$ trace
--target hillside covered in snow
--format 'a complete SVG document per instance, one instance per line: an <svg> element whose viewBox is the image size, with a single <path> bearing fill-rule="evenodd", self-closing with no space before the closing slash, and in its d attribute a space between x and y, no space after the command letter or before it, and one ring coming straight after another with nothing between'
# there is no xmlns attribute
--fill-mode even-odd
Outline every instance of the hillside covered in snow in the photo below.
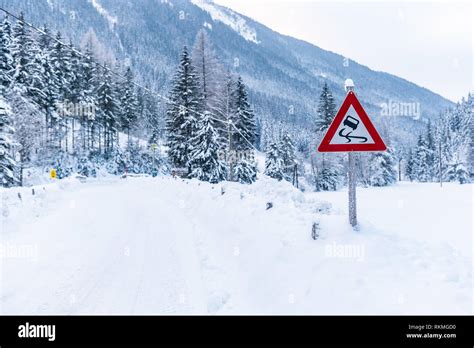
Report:
<svg viewBox="0 0 474 348"><path fill-rule="evenodd" d="M241 75L248 86L251 102L259 118L268 125L279 123L295 127L293 137L308 138L317 107L317 96L326 81L334 94L338 105L344 97L343 81L350 76L356 83L358 92L375 123L394 130L392 137L395 141L416 141L416 133L423 129L427 120L435 120L441 112L455 104L440 96L406 80L384 72L375 71L359 62L300 40L280 34L249 18L207 0L142 0L138 1L118 0L0 0L0 6L17 14L23 12L27 20L38 26L46 25L53 33L57 31L77 45L85 40L92 31L104 47L100 53L111 64L130 64L142 83L165 95L169 90L179 55L184 45L191 47L199 30L205 28L223 65L232 72ZM386 117L382 105L403 105L399 112L401 117Z"/></svg>

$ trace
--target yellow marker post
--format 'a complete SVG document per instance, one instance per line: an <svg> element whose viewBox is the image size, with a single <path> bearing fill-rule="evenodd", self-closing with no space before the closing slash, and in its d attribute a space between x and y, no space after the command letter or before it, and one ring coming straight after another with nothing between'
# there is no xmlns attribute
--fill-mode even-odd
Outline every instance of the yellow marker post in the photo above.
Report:
<svg viewBox="0 0 474 348"><path fill-rule="evenodd" d="M55 169L51 169L50 174L50 178L55 179L57 178L57 173Z"/></svg>

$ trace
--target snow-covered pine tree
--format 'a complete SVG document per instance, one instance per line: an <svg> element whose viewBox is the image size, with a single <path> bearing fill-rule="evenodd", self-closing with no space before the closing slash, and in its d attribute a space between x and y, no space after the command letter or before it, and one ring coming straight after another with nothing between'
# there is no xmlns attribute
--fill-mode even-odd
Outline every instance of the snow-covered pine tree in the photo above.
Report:
<svg viewBox="0 0 474 348"><path fill-rule="evenodd" d="M341 180L339 167L337 162L338 158L332 155L328 157L324 152L319 161L319 169L317 173L317 177L315 179L317 191L335 190ZM336 113L336 107L333 95L326 81L322 89L319 99L317 111L317 117L315 121L315 127L317 138L321 138L323 134L329 127Z"/></svg>
<svg viewBox="0 0 474 348"><path fill-rule="evenodd" d="M52 48L52 44L51 33L49 29L49 28L44 25L41 29L43 33L39 34L38 42L40 49L44 52L50 52Z"/></svg>
<svg viewBox="0 0 474 348"><path fill-rule="evenodd" d="M5 16L4 19L0 25L1 29L2 32L8 40L6 42L7 45L11 45L12 41L12 31L11 24L10 24L8 16Z"/></svg>
<svg viewBox="0 0 474 348"><path fill-rule="evenodd" d="M71 132L71 145L72 153L75 154L80 146L76 141L76 132L77 126L80 122L79 120L82 114L86 112L85 110L89 110L89 106L82 103L82 99L83 93L82 88L84 84L82 80L81 57L76 51L77 49L71 40L68 45L73 49L68 49L69 51L68 59L69 63L69 71L67 76L68 90L68 95L66 96L66 100L79 107L80 113L73 112L68 119L68 128Z"/></svg>
<svg viewBox="0 0 474 348"><path fill-rule="evenodd" d="M273 142L270 143L266 152L265 169L265 174L272 178L279 180L280 182L284 177L283 158L282 160L280 150L277 143Z"/></svg>
<svg viewBox="0 0 474 348"><path fill-rule="evenodd" d="M263 128L262 121L260 117L256 118L256 123L255 142L255 147L259 150L263 149L262 148L262 138Z"/></svg>
<svg viewBox="0 0 474 348"><path fill-rule="evenodd" d="M44 56L41 51L38 44L34 41L31 33L26 26L24 20L22 13L11 31L10 49L13 62L13 68L11 79L10 88L8 92L8 101L14 115L13 126L15 130L15 143L19 144L19 158L20 168L25 163L30 160L30 155L38 149L32 145L38 145L38 141L41 137L41 131L43 126L40 118L38 104L44 100L44 84L45 78L43 72L42 65ZM20 169L19 180L21 183L21 171Z"/></svg>
<svg viewBox="0 0 474 348"><path fill-rule="evenodd" d="M32 40L29 53L31 57L31 60L28 69L29 76L29 80L26 94L32 101L41 105L44 100L45 94L46 84L43 65L44 65L44 60L47 55L47 52L42 52L36 40Z"/></svg>
<svg viewBox="0 0 474 348"><path fill-rule="evenodd" d="M41 101L44 84L44 77L42 73L42 55L39 47L36 41L34 41L31 33L26 26L22 13L12 30L12 37L11 52L14 62L14 70L12 78L12 88L23 95L32 98L34 102Z"/></svg>
<svg viewBox="0 0 474 348"><path fill-rule="evenodd" d="M11 39L11 31L9 22L6 17L0 26L0 96L4 96L6 92L10 85L12 77L11 76L13 72L13 60L10 49Z"/></svg>
<svg viewBox="0 0 474 348"><path fill-rule="evenodd" d="M118 110L118 98L116 94L110 73L106 65L102 69L102 75L100 84L99 84L96 92L97 96L98 115L96 115L96 120L92 124L96 132L92 131L92 138L97 131L98 139L97 143L99 147L99 152L101 152L101 128L104 129L103 141L104 145L104 153L108 156L113 151L115 142L117 141L117 133L119 125Z"/></svg>
<svg viewBox="0 0 474 348"><path fill-rule="evenodd" d="M428 151L427 157L428 167L429 169L430 181L433 181L436 175L436 168L435 164L436 158L436 150L437 152L434 135L434 130L432 125L431 120L429 120L427 125L426 136L426 144Z"/></svg>
<svg viewBox="0 0 474 348"><path fill-rule="evenodd" d="M16 185L18 181L15 174L17 165L13 156L12 155L12 150L13 142L12 137L14 133L14 129L11 125L10 116L10 109L3 97L0 96L0 185L4 187L10 187Z"/></svg>
<svg viewBox="0 0 474 348"><path fill-rule="evenodd" d="M341 157L335 154L327 154L323 153L320 158L316 163L317 170L314 174L318 177L315 178L316 188L317 191L336 190L338 185L343 179L343 173L341 163ZM359 161L358 165L362 166L364 162Z"/></svg>
<svg viewBox="0 0 474 348"><path fill-rule="evenodd" d="M244 158L240 158L233 167L233 179L238 182L242 184L250 184L256 181L257 177L257 164L255 160L251 158L248 158L244 156Z"/></svg>
<svg viewBox="0 0 474 348"><path fill-rule="evenodd" d="M15 89L19 90L23 93L26 93L30 84L31 78L30 70L31 70L30 66L32 63L31 51L32 41L30 34L24 23L24 16L22 12L12 31L12 40L11 51L14 62L15 70L12 79Z"/></svg>
<svg viewBox="0 0 474 348"><path fill-rule="evenodd" d="M196 133L200 110L200 99L198 87L198 80L186 46L184 46L179 65L173 81L173 86L170 92L166 115L167 115L166 123L167 145L169 149L168 154L171 165L175 167L191 169L189 168L191 145L190 140Z"/></svg>
<svg viewBox="0 0 474 348"><path fill-rule="evenodd" d="M339 183L339 173L335 166L324 166L318 174L316 184L316 191L335 191Z"/></svg>
<svg viewBox="0 0 474 348"><path fill-rule="evenodd" d="M397 181L396 161L393 154L393 150L389 147L386 152L377 152L372 154L370 159L369 168L370 177L369 180L370 185L375 186L387 186L392 184Z"/></svg>
<svg viewBox="0 0 474 348"><path fill-rule="evenodd" d="M80 55L75 51L80 49L75 47L71 40L68 45L73 49L67 49L68 53L68 76L66 74L69 93L66 97L66 99L76 104L80 102L82 92L81 89L83 84L81 80L81 62Z"/></svg>
<svg viewBox="0 0 474 348"><path fill-rule="evenodd" d="M468 126L468 133L469 149L468 158L470 178L471 182L474 182L474 94L470 94L468 95L466 108L467 112Z"/></svg>
<svg viewBox="0 0 474 348"><path fill-rule="evenodd" d="M474 117L474 100L471 94L468 94L467 99L463 98L460 107L461 120L458 131L456 132L458 140L457 147L456 156L451 163L456 161L463 163L465 170L469 172L472 165L470 162L470 153L472 146L473 139L472 134L470 130L472 122L472 118Z"/></svg>
<svg viewBox="0 0 474 348"><path fill-rule="evenodd" d="M417 146L415 154L413 170L414 176L418 181L423 182L428 182L431 177L430 173L431 169L428 164L428 159L430 152L427 146L426 141L421 134L418 139Z"/></svg>
<svg viewBox="0 0 474 348"><path fill-rule="evenodd" d="M19 156L18 163L20 167L21 167L33 160L36 156L40 156L40 159L49 161L50 157L50 151L37 151L41 144L40 141L40 131L43 125L42 119L43 121L44 113L38 107L37 105L32 103L29 99L14 91L11 91L8 95L8 102L11 108L12 113L14 116L12 125L15 130L14 139L18 146L18 152ZM20 179L21 177L21 170L20 172Z"/></svg>
<svg viewBox="0 0 474 348"><path fill-rule="evenodd" d="M220 139L219 132L214 128L212 120L210 117L209 113L205 113L198 123L198 128L191 139L191 147L189 165L191 169L189 176L203 181L207 181L211 183L216 183L226 179L227 172L226 163L219 158L219 152L221 148L222 141Z"/></svg>
<svg viewBox="0 0 474 348"><path fill-rule="evenodd" d="M64 58L63 62L64 76L66 81L66 85L63 89L63 94L65 99L75 103L76 96L77 92L74 88L76 87L75 83L77 70L76 69L78 61L78 57L71 39L69 39L67 46L63 46L64 52Z"/></svg>
<svg viewBox="0 0 474 348"><path fill-rule="evenodd" d="M146 138L148 129L148 124L147 119L145 115L144 102L144 98L145 98L144 94L147 93L143 88L137 87L135 88L136 108L136 113L135 132L135 136L142 138Z"/></svg>
<svg viewBox="0 0 474 348"><path fill-rule="evenodd" d="M470 124L472 120L473 109L472 98L469 94L467 99L463 98L461 102L457 104L455 108L445 113L441 123L440 137L443 141L442 148L442 154L445 165L443 169L447 180L465 183L469 181L469 170L468 170L470 154L469 154L472 144L472 140L470 132Z"/></svg>
<svg viewBox="0 0 474 348"><path fill-rule="evenodd" d="M77 68L78 84L79 101L82 105L86 105L92 108L92 114L82 114L79 119L80 127L78 145L81 149L82 154L86 155L90 148L90 130L93 123L94 114L97 114L97 105L96 90L101 78L99 69L98 69L91 52L87 45L84 52L84 56L79 56L79 60Z"/></svg>
<svg viewBox="0 0 474 348"><path fill-rule="evenodd" d="M440 118L436 133L436 141L438 145L441 144L441 150L436 151L436 170L439 171L439 165L440 157L442 166L441 173L447 179L449 169L449 177L453 178L460 164L466 165L468 161L469 144L470 140L469 133L469 112L464 107L466 101L464 100L453 109L448 109Z"/></svg>
<svg viewBox="0 0 474 348"><path fill-rule="evenodd" d="M236 130L234 133L234 137L233 141L234 147L237 151L242 150L247 150L252 149L252 145L255 145L256 133L256 122L254 113L252 110L248 101L248 95L244 84L241 77L239 76L235 85L234 100L234 109L233 122Z"/></svg>
<svg viewBox="0 0 474 348"><path fill-rule="evenodd" d="M449 115L449 124L451 132L456 133L463 129L463 115L462 104L464 100L462 102L458 102L455 107L455 108L450 110Z"/></svg>
<svg viewBox="0 0 474 348"><path fill-rule="evenodd" d="M58 120L61 115L58 115L58 111L65 114L65 105L60 96L60 82L58 79L54 69L49 55L45 54L42 60L43 78L44 76L42 98L37 100L37 104L39 105L45 116L45 140L48 147L59 147L59 140L60 134L57 128L58 126Z"/></svg>
<svg viewBox="0 0 474 348"><path fill-rule="evenodd" d="M280 141L278 145L283 163L284 179L292 183L296 161L296 151L290 136L286 131Z"/></svg>
<svg viewBox="0 0 474 348"><path fill-rule="evenodd" d="M239 76L236 82L233 90L231 94L231 102L232 100L230 120L233 125L229 127L230 135L230 143L232 150L236 155L235 161L232 165L233 174L232 178L237 181L243 183L251 183L256 180L257 172L257 165L254 158L254 146L257 134L255 115L250 106L246 89L241 77Z"/></svg>
<svg viewBox="0 0 474 348"><path fill-rule="evenodd" d="M441 115L436 128L435 139L437 150L435 153L436 169L436 180L439 181L440 179L444 181L447 164L451 161L453 154L454 145L453 144L452 134L450 130L449 119L450 110L447 110Z"/></svg>
<svg viewBox="0 0 474 348"><path fill-rule="evenodd" d="M336 114L336 107L333 96L326 81L323 86L322 93L321 91L317 112L317 119L315 120L316 132L324 132L330 125L332 121Z"/></svg>
<svg viewBox="0 0 474 348"><path fill-rule="evenodd" d="M464 163L459 160L458 156L454 156L454 157L451 162L447 165L446 173L445 174L448 181L456 181L462 184L469 182L469 173Z"/></svg>
<svg viewBox="0 0 474 348"><path fill-rule="evenodd" d="M127 135L128 143L130 143L130 133L135 127L137 123L138 117L138 103L134 85L133 80L133 74L131 68L127 67L125 74L125 79L124 79L118 83L118 87L120 96L119 111L119 116L121 128Z"/></svg>
<svg viewBox="0 0 474 348"><path fill-rule="evenodd" d="M61 99L65 100L69 97L70 93L70 86L69 82L72 78L70 56L70 50L57 41L64 41L63 40L61 33L57 32L55 39L58 40L53 42L51 51L50 55L53 68L57 78L60 84L60 93Z"/></svg>
<svg viewBox="0 0 474 348"><path fill-rule="evenodd" d="M150 144L157 143L162 136L162 128L163 124L159 113L157 107L158 103L153 95L145 90L143 93L142 102L143 103L142 110L142 117L150 136L149 135L148 143ZM149 89L148 85L146 89Z"/></svg>
<svg viewBox="0 0 474 348"><path fill-rule="evenodd" d="M412 181L416 179L415 173L414 172L415 160L413 151L410 148L406 156L405 175L410 181Z"/></svg>
<svg viewBox="0 0 474 348"><path fill-rule="evenodd" d="M69 82L71 79L71 67L69 57L69 49L65 48L64 45L58 42L63 40L61 33L57 32L56 37L56 41L53 41L50 56L53 73L57 81L59 90L58 97L58 101L61 103L69 103L68 97L71 95ZM67 135L68 129L68 120L69 116L66 114L58 113L53 120L53 124L54 128L53 133L57 139L59 144L59 147L62 148L63 141L65 142L66 150L68 146L68 139Z"/></svg>

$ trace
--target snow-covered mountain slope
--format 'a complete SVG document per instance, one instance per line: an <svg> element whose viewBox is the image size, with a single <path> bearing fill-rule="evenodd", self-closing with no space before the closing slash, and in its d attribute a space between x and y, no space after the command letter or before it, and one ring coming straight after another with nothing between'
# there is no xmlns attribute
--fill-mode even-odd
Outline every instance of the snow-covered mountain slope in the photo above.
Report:
<svg viewBox="0 0 474 348"><path fill-rule="evenodd" d="M257 35L255 29L247 25L246 20L242 17L236 13L224 7L217 6L213 3L209 1L203 0L191 0L192 3L209 13L213 21L218 21L223 23L227 25L242 36L246 40L258 44ZM207 27L211 29L213 27Z"/></svg>
<svg viewBox="0 0 474 348"><path fill-rule="evenodd" d="M472 314L472 244L470 226L471 186L448 184L441 189L430 184L405 184L387 188L359 189L360 231L353 231L346 222L346 192L302 193L289 184L262 177L253 186L230 183L214 185L197 181L160 177L156 178L116 178L88 179L83 183L71 178L44 185L28 188L0 189L1 201L0 314L34 314L121 313L125 314L218 313L407 314ZM311 239L311 226L316 220L320 223L319 239ZM267 202L273 202L273 208L266 210Z"/></svg>
<svg viewBox="0 0 474 348"><path fill-rule="evenodd" d="M102 7L98 0L88 0L93 6L97 11L100 14L106 19L109 25L109 28L113 29L114 27L117 23L117 17L115 16L110 15L107 10Z"/></svg>
<svg viewBox="0 0 474 348"><path fill-rule="evenodd" d="M86 32L91 28L96 32L101 42L109 46L120 60L129 59L141 79L162 93L166 94L183 45L192 46L197 32L202 28L206 28L220 58L226 66L242 76L250 88L250 98L258 116L271 122L279 121L299 126L301 133L313 131L310 125L315 116L319 93L324 82L328 82L336 97L336 103L341 103L344 95L343 81L350 76L355 82L358 95L375 123L392 130L391 139L405 142L415 138L417 131L425 124L413 118L435 118L446 108L452 106L451 102L426 89L387 73L375 71L350 59L300 40L279 34L251 19L226 8L205 0L136 0L0 0L1 6L15 13L24 12L27 19L38 26L45 24L54 30L59 30L78 43ZM382 103L415 105L421 114L402 117L382 116ZM373 47L375 55L378 47Z"/></svg>

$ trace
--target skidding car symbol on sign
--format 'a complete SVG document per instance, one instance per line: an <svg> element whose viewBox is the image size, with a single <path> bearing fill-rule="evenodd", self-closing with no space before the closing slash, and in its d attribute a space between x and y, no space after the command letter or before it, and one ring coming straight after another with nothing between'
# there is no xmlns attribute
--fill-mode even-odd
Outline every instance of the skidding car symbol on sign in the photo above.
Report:
<svg viewBox="0 0 474 348"><path fill-rule="evenodd" d="M342 128L338 133L339 136L347 139L347 143L353 142L352 141L352 139L360 139L362 140L358 143L363 143L367 142L368 138L363 136L351 136L351 135L357 128L360 122L359 120L355 118L350 115L347 115L343 122L343 125L348 127L352 129L353 130L349 130L346 134L342 134L344 133L346 129Z"/></svg>
<svg viewBox="0 0 474 348"><path fill-rule="evenodd" d="M345 99L318 148L318 152L346 152L359 151L363 152L368 151L385 151L386 147L383 141L373 125L365 111L358 100L354 92L350 90Z"/></svg>

